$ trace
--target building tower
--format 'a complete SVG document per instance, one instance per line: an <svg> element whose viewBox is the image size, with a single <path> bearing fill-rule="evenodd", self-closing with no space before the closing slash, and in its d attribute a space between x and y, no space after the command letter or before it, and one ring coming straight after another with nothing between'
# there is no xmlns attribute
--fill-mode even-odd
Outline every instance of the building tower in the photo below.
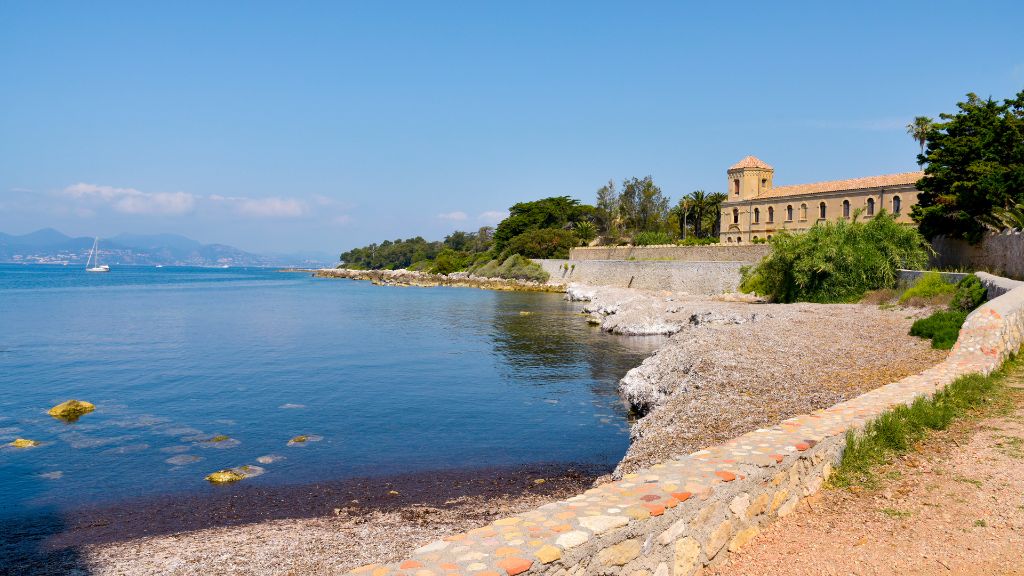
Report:
<svg viewBox="0 0 1024 576"><path fill-rule="evenodd" d="M728 195L727 202L755 199L772 188L772 182L774 169L763 161L753 156L747 156L728 169Z"/></svg>

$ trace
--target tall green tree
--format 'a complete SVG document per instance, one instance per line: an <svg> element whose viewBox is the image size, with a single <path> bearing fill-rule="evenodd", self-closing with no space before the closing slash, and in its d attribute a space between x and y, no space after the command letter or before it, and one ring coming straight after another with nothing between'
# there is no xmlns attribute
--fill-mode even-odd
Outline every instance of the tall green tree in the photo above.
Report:
<svg viewBox="0 0 1024 576"><path fill-rule="evenodd" d="M934 120L926 116L916 116L913 121L906 126L907 133L920 145L921 153L918 159L918 164L922 166L924 161L923 156L928 133L932 128L934 124Z"/></svg>
<svg viewBox="0 0 1024 576"><path fill-rule="evenodd" d="M620 198L620 211L632 234L648 231L660 231L663 223L668 216L669 204L668 198L664 196L660 188L653 181L651 175L643 178L634 177L624 181Z"/></svg>
<svg viewBox="0 0 1024 576"><path fill-rule="evenodd" d="M688 218L689 222L693 224L694 235L698 237L705 237L705 230L709 215L713 215L717 219L718 210L723 198L719 198L715 193L708 194L703 190L695 190L680 200L680 207L685 203L689 207Z"/></svg>
<svg viewBox="0 0 1024 576"><path fill-rule="evenodd" d="M547 198L530 202L517 203L511 207L509 216L498 225L493 236L495 250L501 251L513 238L530 230L553 228L564 229L577 221L593 219L594 207L587 205L583 205L579 201L566 196Z"/></svg>
<svg viewBox="0 0 1024 576"><path fill-rule="evenodd" d="M619 210L619 196L614 181L610 179L607 184L598 189L597 193L596 210L597 219L600 233L607 236L617 236L618 232L618 227L617 222Z"/></svg>
<svg viewBox="0 0 1024 576"><path fill-rule="evenodd" d="M957 113L940 115L941 122L934 124L927 132L924 159L927 164L924 177L917 182L918 204L912 208L911 215L926 238L942 235L978 242L985 232L984 223L996 208L1008 208L1024 200L1024 90L1013 98L999 102L989 98L984 100L973 94L968 94L966 102L959 102Z"/></svg>

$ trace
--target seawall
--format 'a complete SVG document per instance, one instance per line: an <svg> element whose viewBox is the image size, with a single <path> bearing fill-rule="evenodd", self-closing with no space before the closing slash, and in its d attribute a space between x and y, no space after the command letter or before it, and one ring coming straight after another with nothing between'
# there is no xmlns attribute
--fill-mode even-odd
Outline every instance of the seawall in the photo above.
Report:
<svg viewBox="0 0 1024 576"><path fill-rule="evenodd" d="M959 340L945 361L933 367L824 410L790 418L774 426L747 433L725 443L666 461L561 501L464 533L452 535L417 549L405 562L391 566L369 565L353 570L352 574L379 576L402 575L413 576L515 576L519 574L546 574L572 576L586 574L687 576L741 548L766 524L793 511L801 499L818 491L842 456L847 429L862 429L867 421L895 405L911 403L916 397L932 394L960 376L971 373L989 374L1020 349L1024 335L1024 287L984 278L985 283L1009 290L970 313L960 333Z"/></svg>
<svg viewBox="0 0 1024 576"><path fill-rule="evenodd" d="M609 286L653 290L666 290L686 292L693 294L710 295L736 291L740 280L740 268L747 263L735 261L641 261L619 260L581 260L540 259L535 260L550 276L549 282L567 283L576 282L597 286Z"/></svg>
<svg viewBox="0 0 1024 576"><path fill-rule="evenodd" d="M771 246L766 244L732 245L712 244L713 245L695 246L661 245L649 246L580 247L570 249L569 260L666 260L686 262L719 262L728 261L755 264L771 252Z"/></svg>

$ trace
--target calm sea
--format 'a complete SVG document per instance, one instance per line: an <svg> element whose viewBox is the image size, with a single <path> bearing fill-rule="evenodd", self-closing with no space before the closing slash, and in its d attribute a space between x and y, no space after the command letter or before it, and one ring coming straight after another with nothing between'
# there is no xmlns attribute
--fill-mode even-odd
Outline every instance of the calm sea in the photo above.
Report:
<svg viewBox="0 0 1024 576"><path fill-rule="evenodd" d="M44 442L33 449L0 448L0 516L31 515L35 511L151 495L231 489L211 486L202 478L214 470L269 460L263 474L244 483L288 484L419 471L550 462L614 464L628 448L628 423L615 391L617 381L655 348L657 340L608 336L586 325L577 307L556 294L512 293L452 288L394 288L257 269L227 269L115 267L109 274L90 274L72 267L0 265L0 444L22 437ZM71 397L95 403L97 410L68 425L47 416L46 409ZM287 444L297 434L313 439L300 447ZM208 442L221 434L231 440Z"/></svg>

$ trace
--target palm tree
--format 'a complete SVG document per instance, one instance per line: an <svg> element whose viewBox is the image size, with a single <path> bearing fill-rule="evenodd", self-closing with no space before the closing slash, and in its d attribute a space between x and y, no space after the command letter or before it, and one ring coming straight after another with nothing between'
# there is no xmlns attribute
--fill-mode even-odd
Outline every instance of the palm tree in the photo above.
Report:
<svg viewBox="0 0 1024 576"><path fill-rule="evenodd" d="M906 126L907 133L920 145L921 152L918 161L918 165L923 165L923 156L928 133L933 127L934 123L932 118L925 116L916 116L913 121Z"/></svg>
<svg viewBox="0 0 1024 576"><path fill-rule="evenodd" d="M697 190L684 197L680 202L681 207L685 203L689 211L693 216L694 235L699 238L703 237L702 228L704 217L710 207L709 203L710 197L702 190Z"/></svg>

